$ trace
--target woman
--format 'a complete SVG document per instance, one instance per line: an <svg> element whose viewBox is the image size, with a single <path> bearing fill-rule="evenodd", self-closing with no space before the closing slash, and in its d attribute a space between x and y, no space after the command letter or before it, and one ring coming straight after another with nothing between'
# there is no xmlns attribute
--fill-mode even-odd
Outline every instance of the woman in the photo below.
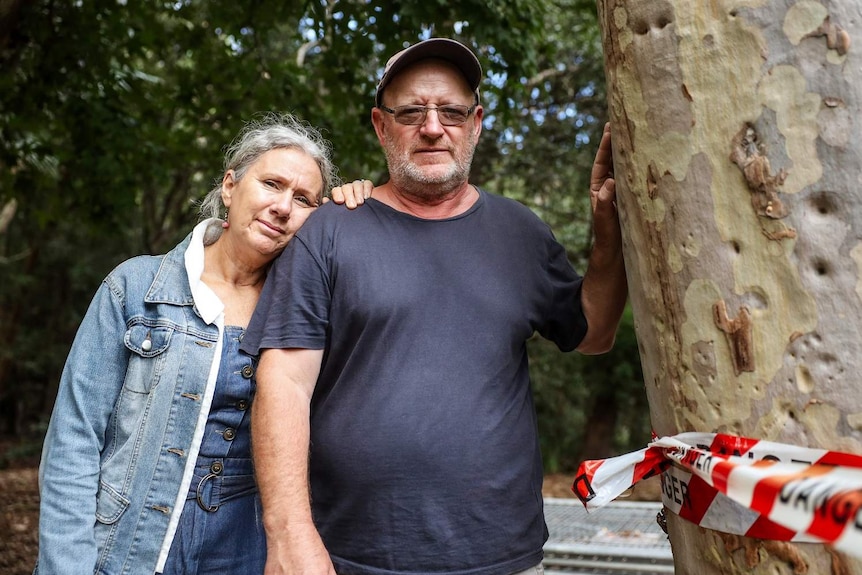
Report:
<svg viewBox="0 0 862 575"><path fill-rule="evenodd" d="M196 226L190 235L165 256L139 256L122 263L106 277L91 303L68 356L45 441L40 469L41 501L37 574L122 574L263 573L266 551L259 501L251 462L249 428L256 359L239 351L239 343L253 311L269 267L335 180L329 145L317 131L289 115L272 116L246 127L228 150L223 178L202 202L201 214L213 216ZM355 208L371 191L370 181L334 190L336 198ZM224 221L214 217L226 210Z"/></svg>

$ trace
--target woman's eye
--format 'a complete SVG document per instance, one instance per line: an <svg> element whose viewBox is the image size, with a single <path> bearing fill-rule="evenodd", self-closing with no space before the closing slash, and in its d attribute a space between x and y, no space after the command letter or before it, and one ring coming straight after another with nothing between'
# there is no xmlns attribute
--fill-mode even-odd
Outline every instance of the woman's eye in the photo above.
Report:
<svg viewBox="0 0 862 575"><path fill-rule="evenodd" d="M310 206L314 204L307 197L303 196L299 195L301 196L296 196L295 195L294 200L306 206Z"/></svg>
<svg viewBox="0 0 862 575"><path fill-rule="evenodd" d="M279 186L277 182L273 180L264 180L263 182L265 186L269 187L270 188L276 188L276 190Z"/></svg>

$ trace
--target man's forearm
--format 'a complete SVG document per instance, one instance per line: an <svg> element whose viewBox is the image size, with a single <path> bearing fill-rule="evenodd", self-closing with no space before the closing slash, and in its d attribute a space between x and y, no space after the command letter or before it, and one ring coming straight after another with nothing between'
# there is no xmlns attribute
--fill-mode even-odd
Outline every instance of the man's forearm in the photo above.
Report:
<svg viewBox="0 0 862 575"><path fill-rule="evenodd" d="M334 573L328 554L312 520L308 474L308 460L310 429L310 401L319 371L323 351L307 350L266 350L262 355L257 374L257 391L252 410L252 446L256 475L263 508L263 522L267 538L267 561L266 574L297 573Z"/></svg>
<svg viewBox="0 0 862 575"><path fill-rule="evenodd" d="M264 523L268 534L277 533L293 524L311 523L311 513L308 483L309 403L301 390L291 383L266 381L262 385L260 376L252 414L252 438L256 477L264 510Z"/></svg>
<svg viewBox="0 0 862 575"><path fill-rule="evenodd" d="M627 300L627 281L622 253L618 252L616 256L612 254L600 254L609 257L592 257L582 285L581 303L588 325L587 335L578 347L579 352L587 354L603 353L609 351L613 344L618 326Z"/></svg>

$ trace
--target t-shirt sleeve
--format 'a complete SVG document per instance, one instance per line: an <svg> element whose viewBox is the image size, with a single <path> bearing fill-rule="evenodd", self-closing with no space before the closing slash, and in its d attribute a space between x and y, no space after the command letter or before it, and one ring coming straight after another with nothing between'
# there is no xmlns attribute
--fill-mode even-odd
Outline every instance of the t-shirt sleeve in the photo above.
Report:
<svg viewBox="0 0 862 575"><path fill-rule="evenodd" d="M538 330L542 336L554 342L561 351L573 351L585 337L588 327L581 303L581 291L583 279L574 269L568 259L564 247L555 240L552 234L548 244L547 278L551 295L549 308L544 326Z"/></svg>
<svg viewBox="0 0 862 575"><path fill-rule="evenodd" d="M324 349L329 318L330 291L325 271L319 260L313 256L307 244L296 235L272 265L257 305L242 341L241 350L256 356L264 349L270 348L279 349L293 348L312 349Z"/></svg>

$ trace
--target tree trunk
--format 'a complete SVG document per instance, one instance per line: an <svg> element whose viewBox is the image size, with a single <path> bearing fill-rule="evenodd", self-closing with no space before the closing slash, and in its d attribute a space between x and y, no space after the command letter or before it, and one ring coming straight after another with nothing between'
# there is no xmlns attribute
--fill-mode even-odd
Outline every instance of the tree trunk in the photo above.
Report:
<svg viewBox="0 0 862 575"><path fill-rule="evenodd" d="M582 450L578 459L583 460L600 459L614 456L614 432L617 427L619 412L619 406L614 389L602 389L595 398L584 426L584 436Z"/></svg>
<svg viewBox="0 0 862 575"><path fill-rule="evenodd" d="M802 446L862 453L862 394L858 385L862 368L862 192L862 134L862 1L839 0L597 0L603 36L618 193L631 298L654 431L661 436L687 431L723 432ZM675 516L667 517L677 574L862 574L862 562L833 552L825 546L753 540L702 529Z"/></svg>

